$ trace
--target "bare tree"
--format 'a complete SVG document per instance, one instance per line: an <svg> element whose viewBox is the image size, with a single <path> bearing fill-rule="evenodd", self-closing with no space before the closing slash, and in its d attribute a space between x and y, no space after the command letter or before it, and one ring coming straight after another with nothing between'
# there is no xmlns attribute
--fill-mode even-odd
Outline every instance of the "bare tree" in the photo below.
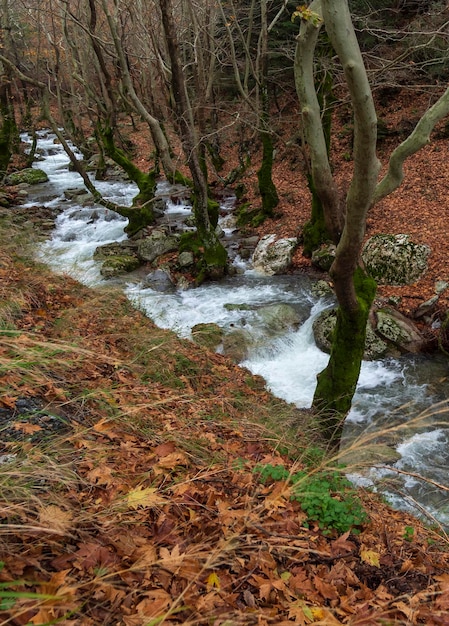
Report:
<svg viewBox="0 0 449 626"><path fill-rule="evenodd" d="M218 207L212 205L209 199L207 180L201 162L200 140L197 134L192 107L190 100L182 64L172 4L171 0L159 0L166 43L171 65L171 74L173 93L178 123L183 144L184 153L192 176L194 196L194 213L197 232L197 239L191 242L191 250L197 254L202 250L200 264L199 279L207 276L216 278L223 275L226 265L226 251L218 239L215 229L218 218Z"/></svg>

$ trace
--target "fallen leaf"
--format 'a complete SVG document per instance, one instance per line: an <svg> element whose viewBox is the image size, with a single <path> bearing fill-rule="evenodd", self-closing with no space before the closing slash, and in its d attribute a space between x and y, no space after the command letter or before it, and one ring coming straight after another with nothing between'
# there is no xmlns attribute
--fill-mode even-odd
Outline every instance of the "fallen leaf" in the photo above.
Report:
<svg viewBox="0 0 449 626"><path fill-rule="evenodd" d="M69 530L72 526L72 517L71 513L63 510L55 505L48 505L48 506L41 508L39 512L39 520L42 525L52 530L63 533Z"/></svg>
<svg viewBox="0 0 449 626"><path fill-rule="evenodd" d="M376 552L372 550L361 550L360 553L360 557L362 561L368 563L368 564L379 568L380 567L380 563L379 561L380 557L379 553Z"/></svg>
<svg viewBox="0 0 449 626"><path fill-rule="evenodd" d="M139 486L128 492L126 499L129 508L133 509L137 509L140 507L145 508L149 508L162 505L167 501L159 495L157 488L144 488Z"/></svg>
<svg viewBox="0 0 449 626"><path fill-rule="evenodd" d="M36 424L32 424L28 422L16 422L11 425L13 426L15 430L20 431L21 431L26 434L32 434L34 433L42 430L42 427Z"/></svg>

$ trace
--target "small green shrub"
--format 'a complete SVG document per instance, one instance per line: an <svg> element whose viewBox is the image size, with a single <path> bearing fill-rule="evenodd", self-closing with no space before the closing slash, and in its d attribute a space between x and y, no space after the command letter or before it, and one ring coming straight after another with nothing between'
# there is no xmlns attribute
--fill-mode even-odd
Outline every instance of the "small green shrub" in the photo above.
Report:
<svg viewBox="0 0 449 626"><path fill-rule="evenodd" d="M312 474L302 471L292 474L281 465L269 465L257 466L254 471L260 475L260 480L264 483L270 480L283 480L291 482L293 488L291 499L299 502L303 511L307 514L307 527L310 522L318 522L321 529L328 531L333 530L343 533L365 522L367 517L362 505L350 483L340 471L329 471L325 470Z"/></svg>

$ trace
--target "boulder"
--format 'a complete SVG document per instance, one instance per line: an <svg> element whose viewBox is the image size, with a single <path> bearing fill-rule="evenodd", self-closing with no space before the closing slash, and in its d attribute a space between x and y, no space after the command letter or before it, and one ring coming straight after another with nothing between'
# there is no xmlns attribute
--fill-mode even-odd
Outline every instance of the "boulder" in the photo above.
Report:
<svg viewBox="0 0 449 626"><path fill-rule="evenodd" d="M285 238L276 240L276 235L266 235L260 239L253 254L252 261L254 269L264 274L268 275L283 274L291 263L293 252L297 244L297 238Z"/></svg>
<svg viewBox="0 0 449 626"><path fill-rule="evenodd" d="M423 350L426 342L413 322L395 310L385 308L377 310L372 318L375 322L375 329L368 319L364 356L364 360L373 360L387 356L397 357L402 353L417 353ZM316 346L324 352L330 353L332 337L336 322L336 308L324 310L313 322L313 330Z"/></svg>
<svg viewBox="0 0 449 626"><path fill-rule="evenodd" d="M105 278L111 278L137 269L140 265L140 261L134 256L122 255L124 256L111 256L105 259L100 269L101 275Z"/></svg>
<svg viewBox="0 0 449 626"><path fill-rule="evenodd" d="M159 268L146 276L143 282L144 286L152 289L159 292L166 292L173 291L175 288L172 278L169 271L167 269Z"/></svg>
<svg viewBox="0 0 449 626"><path fill-rule="evenodd" d="M178 256L178 265L180 269L185 269L192 266L194 263L194 256L192 252L188 251L182 251Z"/></svg>
<svg viewBox="0 0 449 626"><path fill-rule="evenodd" d="M327 281L323 280L319 280L311 284L311 291L314 296L318 298L334 298L335 296L334 292L331 286Z"/></svg>
<svg viewBox="0 0 449 626"><path fill-rule="evenodd" d="M41 183L48 182L48 177L46 173L42 170L37 168L25 168L25 169L9 174L6 178L6 184L11 185L16 185L24 183L28 185L40 184Z"/></svg>
<svg viewBox="0 0 449 626"><path fill-rule="evenodd" d="M104 260L111 257L118 256L132 256L138 260L137 253L137 243L131 240L125 240L121 242L115 242L103 245L96 248L92 257L96 260Z"/></svg>
<svg viewBox="0 0 449 626"><path fill-rule="evenodd" d="M194 326L191 331L192 340L197 344L209 349L215 351L222 341L223 335L223 331L221 327L214 323L201 323Z"/></svg>
<svg viewBox="0 0 449 626"><path fill-rule="evenodd" d="M379 309L376 313L376 333L391 345L395 346L403 353L417 353L421 352L425 345L424 339L418 329L413 322L394 309Z"/></svg>
<svg viewBox="0 0 449 626"><path fill-rule="evenodd" d="M143 260L148 262L152 262L158 257L168 252L177 250L179 243L179 236L170 234L161 229L154 229L150 235L138 241L138 248L137 252L139 257Z"/></svg>
<svg viewBox="0 0 449 626"><path fill-rule="evenodd" d="M258 313L267 329L271 333L275 334L284 332L290 329L297 329L302 321L297 311L290 304L283 303L264 306L258 309Z"/></svg>
<svg viewBox="0 0 449 626"><path fill-rule="evenodd" d="M227 334L223 338L223 353L236 363L240 363L248 357L249 350L253 343L253 339L249 333L243 330L236 329Z"/></svg>
<svg viewBox="0 0 449 626"><path fill-rule="evenodd" d="M409 235L403 234L379 234L370 238L365 245L362 254L362 258L368 274L374 278L378 284L391 285L405 285L414 283L427 271L427 260L431 250L429 246L421 244L416 244L411 241Z"/></svg>

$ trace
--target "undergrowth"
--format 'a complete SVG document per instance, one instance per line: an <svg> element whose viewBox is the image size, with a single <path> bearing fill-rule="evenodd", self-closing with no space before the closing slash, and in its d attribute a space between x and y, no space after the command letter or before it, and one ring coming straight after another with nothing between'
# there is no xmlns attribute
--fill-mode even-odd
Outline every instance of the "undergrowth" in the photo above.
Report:
<svg viewBox="0 0 449 626"><path fill-rule="evenodd" d="M318 522L320 528L326 531L334 530L340 533L344 533L350 530L356 531L356 527L367 521L367 515L354 489L343 473L343 466L333 471L323 469L314 473L306 470L302 470L292 473L281 465L266 464L268 465L258 465L254 470L259 476L261 481L265 484L268 480L279 481L285 481L291 484L291 499L299 502L303 511L307 514L306 527L312 522Z"/></svg>

